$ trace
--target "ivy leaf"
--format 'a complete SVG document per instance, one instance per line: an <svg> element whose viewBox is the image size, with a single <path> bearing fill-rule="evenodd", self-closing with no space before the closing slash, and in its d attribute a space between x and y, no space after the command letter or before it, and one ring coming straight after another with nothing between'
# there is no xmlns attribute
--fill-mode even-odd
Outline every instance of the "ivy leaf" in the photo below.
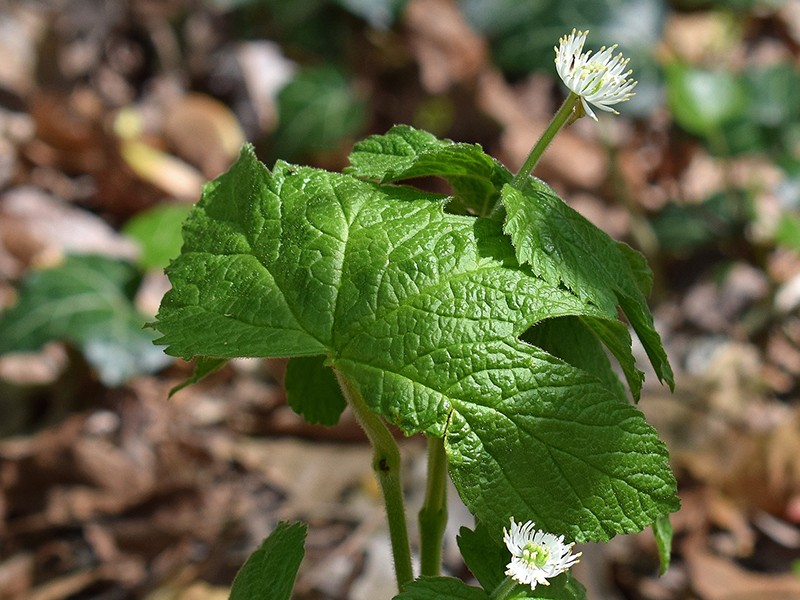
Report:
<svg viewBox="0 0 800 600"><path fill-rule="evenodd" d="M297 573L304 554L304 544L307 528L305 524L280 522L272 533L268 536L257 550L251 554L234 579L229 600L289 600Z"/></svg>
<svg viewBox="0 0 800 600"><path fill-rule="evenodd" d="M402 593L395 596L393 600L489 600L489 595L482 589L470 586L458 579L450 577L421 577L416 580L405 585Z"/></svg>
<svg viewBox="0 0 800 600"><path fill-rule="evenodd" d="M51 341L58 340L70 342L82 352L103 383L110 386L120 385L135 374L154 372L167 364L171 360L152 344L155 335L144 327L146 318L138 312L133 303L133 297L140 283L141 275L137 269L127 262L102 256L84 255L80 256L68 256L62 264L45 270L31 273L21 285L18 303L0 315L0 353L34 351Z"/></svg>
<svg viewBox="0 0 800 600"><path fill-rule="evenodd" d="M167 269L174 288L164 297L156 325L170 354L181 356L328 356L327 362L349 380L371 409L410 434L421 432L444 438L451 476L468 508L495 533L513 516L577 540L605 540L616 533L638 531L678 505L666 450L637 408L622 402L601 380L518 338L536 322L569 315L607 320L610 315L591 296L582 297L518 264L513 248L499 221L444 213L445 198L398 185L383 186L346 175L279 163L269 172L248 147L229 172L207 186L185 227L182 255Z"/></svg>
<svg viewBox="0 0 800 600"><path fill-rule="evenodd" d="M456 212L470 212L485 217L497 201L502 185L511 181L512 176L500 163L483 152L480 146L475 144L456 143L449 140L440 140L428 132L416 129L406 125L397 125L384 135L373 135L355 144L354 149L349 158L352 166L347 171L357 176L384 182L394 182L412 178L435 176L445 179L451 186L454 196L448 208Z"/></svg>
<svg viewBox="0 0 800 600"><path fill-rule="evenodd" d="M312 357L295 357L289 360L286 371L284 382L289 406L309 423L327 426L332 426L336 424L346 406L346 402L332 370L324 366L324 356L314 356Z"/></svg>
<svg viewBox="0 0 800 600"><path fill-rule="evenodd" d="M529 184L523 192L507 184L502 191L502 201L507 211L504 231L511 236L520 263L529 264L535 273L555 285L562 283L583 299L597 306L610 321L619 305L639 337L660 380L674 386L673 375L659 336L654 328L652 318L642 288L648 287L648 281L641 271L641 261L633 258L632 250L620 251L620 245L563 202L551 189L539 180L529 178ZM593 328L619 360L635 398L639 395L642 378L635 368L629 345L623 344L618 331L613 333Z"/></svg>

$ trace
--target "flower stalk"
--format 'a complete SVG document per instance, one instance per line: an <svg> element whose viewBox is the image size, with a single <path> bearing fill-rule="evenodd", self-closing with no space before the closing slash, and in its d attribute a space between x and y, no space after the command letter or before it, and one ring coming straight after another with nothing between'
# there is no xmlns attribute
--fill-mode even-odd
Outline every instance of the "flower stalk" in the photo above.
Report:
<svg viewBox="0 0 800 600"><path fill-rule="evenodd" d="M380 417L369 408L358 390L344 374L334 368L335 375L345 398L372 445L373 449L372 467L378 480L384 499L392 549L398 590L402 591L403 586L414 579L413 573L401 478L401 458L397 444L389 430Z"/></svg>

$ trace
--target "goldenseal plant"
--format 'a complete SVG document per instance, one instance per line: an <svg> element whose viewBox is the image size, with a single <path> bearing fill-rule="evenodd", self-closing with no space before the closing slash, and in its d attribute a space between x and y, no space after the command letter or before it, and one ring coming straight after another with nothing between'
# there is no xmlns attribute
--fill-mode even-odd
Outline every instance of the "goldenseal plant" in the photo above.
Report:
<svg viewBox="0 0 800 600"><path fill-rule="evenodd" d="M572 545L653 527L663 568L668 565L671 534L668 515L680 507L666 448L636 406L644 378L633 357L631 331L638 337L658 378L672 387L673 375L646 301L653 280L643 256L591 225L530 172L557 131L574 119L626 100L635 84L613 47L592 56L582 52L586 34L572 31L556 50L556 66L571 92L516 176L477 145L449 141L401 124L355 144L346 172L336 173L279 161L269 170L247 145L229 171L208 184L183 226L183 251L166 270L173 288L164 296L155 324L168 354L197 361L193 383L234 357L288 357L285 384L289 405L310 423L333 426L346 406L355 414L373 448L372 467L382 490L393 554L399 600L455 598L470 600L529 598L581 600L586 592L570 571L581 554L572 554ZM232 588L231 599L289 598L303 553L305 524L281 523L240 569ZM414 572L404 504L400 451L387 423L409 435L425 435L428 445L427 487L419 518L419 573ZM447 476L475 518L475 529L461 528L457 544L479 587L440 574L443 537L447 520ZM432 194L403 183L408 179L433 176L447 181L451 195Z"/></svg>

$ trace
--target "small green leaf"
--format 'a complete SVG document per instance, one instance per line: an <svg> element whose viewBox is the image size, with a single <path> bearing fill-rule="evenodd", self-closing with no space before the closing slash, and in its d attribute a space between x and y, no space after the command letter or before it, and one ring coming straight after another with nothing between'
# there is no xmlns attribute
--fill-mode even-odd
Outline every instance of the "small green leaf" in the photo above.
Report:
<svg viewBox="0 0 800 600"><path fill-rule="evenodd" d="M350 83L341 72L332 67L325 66L303 70L282 89L278 96L279 123L274 137L275 155L292 160L306 155L336 147L343 139L358 133L364 125L366 114L364 102L357 98Z"/></svg>
<svg viewBox="0 0 800 600"><path fill-rule="evenodd" d="M660 574L663 575L669 567L671 559L671 548L673 531L668 514L659 517L654 521L652 526L658 550L660 565Z"/></svg>
<svg viewBox="0 0 800 600"><path fill-rule="evenodd" d="M412 178L434 176L443 178L451 185L454 197L448 208L458 212L470 211L481 216L486 216L498 200L502 185L511 181L512 176L500 163L483 152L480 146L438 139L430 133L404 125L397 125L384 135L373 135L355 144L354 149L349 158L352 165L347 171L357 176L376 180L380 182L394 182Z"/></svg>
<svg viewBox="0 0 800 600"><path fill-rule="evenodd" d="M488 594L482 589L469 586L460 580L450 577L421 577L416 580L405 585L402 593L394 596L394 600L489 600Z"/></svg>
<svg viewBox="0 0 800 600"><path fill-rule="evenodd" d="M792 213L786 212L779 219L775 234L775 241L779 244L783 245L796 251L800 251L800 215Z"/></svg>
<svg viewBox="0 0 800 600"><path fill-rule="evenodd" d="M135 239L140 244L141 252L138 262L143 269L163 269L171 260L179 255L182 243L181 226L192 207L186 204L162 204L137 215L128 221L123 228L123 233Z"/></svg>
<svg viewBox="0 0 800 600"><path fill-rule="evenodd" d="M585 587L573 576L571 572L566 572L549 580L549 586L538 585L534 590L526 590L521 592L517 595L511 596L516 600L586 600L587 596ZM523 586L519 587L524 590Z"/></svg>
<svg viewBox="0 0 800 600"><path fill-rule="evenodd" d="M286 371L284 383L287 395L288 403L293 410L304 418L308 423L332 426L336 424L346 406L346 402L335 376L332 370L324 365L325 356L314 356L310 357L295 357L290 359Z"/></svg>
<svg viewBox="0 0 800 600"><path fill-rule="evenodd" d="M672 64L666 68L668 97L669 105L673 115L679 125L691 133L706 136L720 132L722 127L744 112L747 106L747 98L743 82L738 76L730 72L719 70L714 71L699 69L679 64Z"/></svg>
<svg viewBox="0 0 800 600"><path fill-rule="evenodd" d="M519 261L530 265L534 272L553 284L563 283L581 298L597 306L609 321L615 320L618 306L622 309L642 343L659 379L674 387L673 375L642 290L646 283L639 269L630 268L641 263L632 259L632 250L620 251L620 245L567 205L543 182L530 177L528 186L524 192L509 185L503 187L502 200L507 212L504 231L511 236ZM623 367L634 397L638 397L641 379L633 367L633 359L629 348L623 348L617 331L606 340Z"/></svg>
<svg viewBox="0 0 800 600"><path fill-rule="evenodd" d="M108 386L120 385L135 374L154 372L170 362L160 349L153 345L154 333L144 328L146 318L138 312L133 303L133 297L140 282L141 274L129 263L101 256L68 256L62 264L46 270L31 273L24 281L20 289L18 303L0 315L0 353L35 351L48 342L58 340L70 342L82 351L87 360L96 370L101 381Z"/></svg>
<svg viewBox="0 0 800 600"><path fill-rule="evenodd" d="M265 540L258 549L251 554L234 579L229 600L289 600L301 561L304 555L304 544L307 528L305 524L280 522L275 529Z"/></svg>
<svg viewBox="0 0 800 600"><path fill-rule="evenodd" d="M491 593L505 578L504 572L510 559L509 553L504 547L500 545L499 538L491 536L488 528L478 522L474 530L462 526L456 539L459 549L466 565L484 589Z"/></svg>
<svg viewBox="0 0 800 600"><path fill-rule="evenodd" d="M197 383L206 377L222 368L229 360L223 359L199 356L196 360L195 368L193 374L185 381L172 388L169 393L169 397L188 386Z"/></svg>

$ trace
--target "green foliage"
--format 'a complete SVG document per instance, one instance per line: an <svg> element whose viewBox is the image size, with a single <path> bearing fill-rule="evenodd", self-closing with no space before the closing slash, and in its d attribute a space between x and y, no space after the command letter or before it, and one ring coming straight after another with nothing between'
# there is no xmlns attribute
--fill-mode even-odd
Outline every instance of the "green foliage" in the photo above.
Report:
<svg viewBox="0 0 800 600"><path fill-rule="evenodd" d="M340 71L330 66L322 66L302 71L280 91L278 98L279 123L274 136L274 155L291 160L336 147L343 139L357 134L362 128L366 119L365 103L357 97L349 82Z"/></svg>
<svg viewBox="0 0 800 600"><path fill-rule="evenodd" d="M139 244L141 252L138 262L143 269L164 269L169 261L179 255L182 242L181 231L181 225L189 213L191 206L186 204L162 204L137 215L128 221L123 228L123 233L135 239Z"/></svg>
<svg viewBox="0 0 800 600"><path fill-rule="evenodd" d="M479 145L460 143L438 139L430 133L403 125L394 126L386 135L374 135L356 144L350 156L351 168L346 171L361 177L384 183L429 176L437 176L446 180L451 186L453 194L447 208L454 212L475 214L486 217L499 199L498 190L511 181L511 174L497 161L483 152Z"/></svg>
<svg viewBox="0 0 800 600"><path fill-rule="evenodd" d="M551 189L540 181L532 179L523 192L507 184L502 191L502 200L508 214L504 230L511 237L519 261L532 267L535 273L554 285L564 285L579 297L597 307L606 321L593 328L594 320L585 321L606 344L620 362L634 396L638 398L643 377L635 366L627 330L616 321L617 306L621 307L642 342L659 378L673 387L673 376L659 336L655 330L642 288L643 282L635 273L631 266L642 262L628 250L622 250L619 245L558 198Z"/></svg>
<svg viewBox="0 0 800 600"><path fill-rule="evenodd" d="M660 574L663 575L668 568L671 560L671 550L673 530L668 515L663 515L653 522L653 530L658 549L660 564Z"/></svg>
<svg viewBox="0 0 800 600"><path fill-rule="evenodd" d="M784 213L780 218L775 235L775 239L777 243L786 246L800 252L800 215L789 213Z"/></svg>
<svg viewBox="0 0 800 600"><path fill-rule="evenodd" d="M660 245L664 250L677 255L688 254L701 248L739 237L748 212L745 198L740 194L717 193L698 204L686 204L668 203L652 221L652 226Z"/></svg>
<svg viewBox="0 0 800 600"><path fill-rule="evenodd" d="M619 301L648 349L660 376L669 381L669 372L639 290L641 261L612 242L598 243L582 221L576 235L547 237L561 263L521 265L500 221L445 213L445 198L404 186L383 185L354 177L278 162L270 173L247 147L230 171L205 187L203 197L186 222L182 254L167 270L174 288L164 297L157 324L168 353L178 356L328 356L327 362L351 382L372 409L408 434L421 432L444 438L452 478L468 508L496 535L512 516L576 540L606 540L615 533L637 531L679 506L665 448L641 414L595 376L519 339L529 327L546 319L571 316L604 326L592 332L614 349L622 339L614 312ZM524 257L532 256L535 237L524 233L521 226L549 228L578 222L553 206L548 213L555 223L539 224L517 206L518 226L511 235L527 244ZM606 267L592 278L572 263L581 243ZM437 167L433 161L425 167L429 175L452 176L454 162L450 156ZM474 160L475 146L456 146L466 162ZM600 289L607 279L613 291Z"/></svg>
<svg viewBox="0 0 800 600"><path fill-rule="evenodd" d="M133 303L133 298L140 282L141 273L129 263L101 256L68 256L62 264L46 270L31 273L23 282L19 292L18 303L0 315L0 353L35 351L50 341L59 340L68 342L80 349L103 383L111 386L120 385L133 375L155 371L169 362L160 350L152 345L154 333L143 328L146 318L138 312Z"/></svg>
<svg viewBox="0 0 800 600"><path fill-rule="evenodd" d="M499 538L491 535L487 527L479 522L473 531L465 527L461 527L457 538L458 547L466 565L486 592L491 593L500 585L504 578L504 572L510 555L506 548L500 545Z"/></svg>
<svg viewBox="0 0 800 600"><path fill-rule="evenodd" d="M280 522L275 529L255 552L247 560L235 577L229 598L231 600L289 600L296 576L304 554L304 544L307 529L304 524Z"/></svg>
<svg viewBox="0 0 800 600"><path fill-rule="evenodd" d="M287 366L284 383L289 404L294 411L303 417L308 423L332 426L337 423L346 403L340 388L332 371L324 365L324 356L313 356L311 357L295 357L290 360Z"/></svg>
<svg viewBox="0 0 800 600"><path fill-rule="evenodd" d="M460 580L449 577L422 577L406 585L403 592L395 596L393 600L440 600L444 598L451 600L488 600L489 596L484 590L469 586Z"/></svg>
<svg viewBox="0 0 800 600"><path fill-rule="evenodd" d="M668 87L668 101L673 116L680 126L692 133L703 136L719 134L722 128L733 121L747 107L747 97L745 88L740 79L730 72L722 70L704 70L680 64L672 64L666 68Z"/></svg>

